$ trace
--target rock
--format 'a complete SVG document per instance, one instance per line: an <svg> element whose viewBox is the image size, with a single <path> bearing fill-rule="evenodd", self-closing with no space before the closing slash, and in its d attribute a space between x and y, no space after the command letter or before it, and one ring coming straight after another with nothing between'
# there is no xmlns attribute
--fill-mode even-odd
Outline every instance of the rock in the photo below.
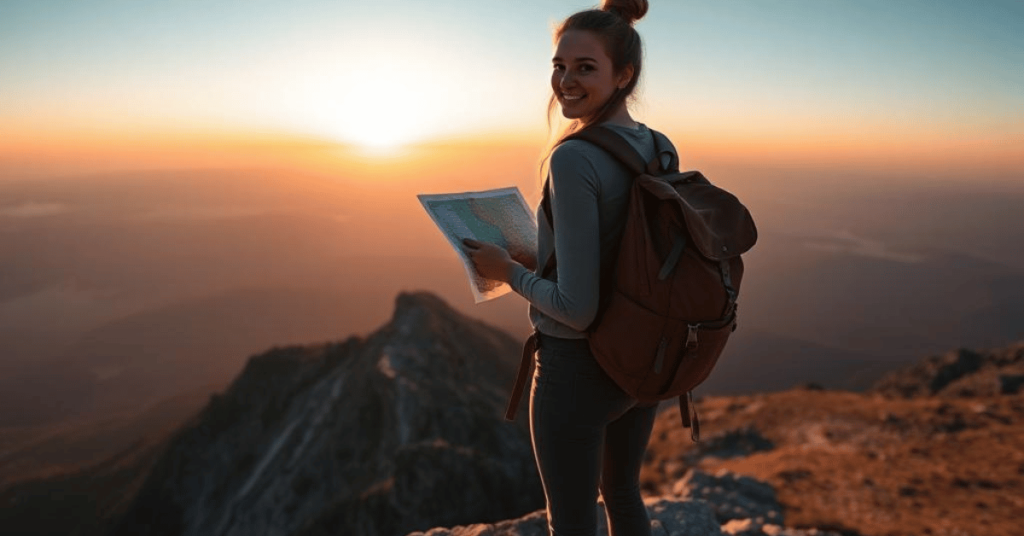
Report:
<svg viewBox="0 0 1024 536"><path fill-rule="evenodd" d="M940 395L955 397L971 397L1018 393L1024 385L1024 343L1000 349L979 351L960 349L941 356L933 356L911 366L889 373L876 383L872 391L888 396L907 397Z"/></svg>
<svg viewBox="0 0 1024 536"><path fill-rule="evenodd" d="M762 528L760 534L766 536L856 536L852 534L842 534L830 531L826 531L815 528L803 529L791 528L773 524L765 524Z"/></svg>
<svg viewBox="0 0 1024 536"><path fill-rule="evenodd" d="M645 500L652 525L652 536L843 536L838 533L814 529L799 529L786 527L775 523L767 523L761 519L733 519L720 526L711 508L704 501L657 498ZM478 524L448 528L436 528L423 532L413 532L407 536L548 536L545 510L540 510L519 518L492 524ZM599 504L596 511L598 523L596 536L608 536L603 506Z"/></svg>
<svg viewBox="0 0 1024 536"><path fill-rule="evenodd" d="M1004 375L999 375L999 392L1002 394L1018 394L1024 386L1024 374L1006 374Z"/></svg>
<svg viewBox="0 0 1024 536"><path fill-rule="evenodd" d="M932 357L910 367L887 374L873 387L874 391L893 396L909 397L933 395L952 382L979 369L984 362L984 355L965 349L960 349L941 356Z"/></svg>
<svg viewBox="0 0 1024 536"><path fill-rule="evenodd" d="M707 505L696 501L682 501L662 498L645 501L652 524L652 536L712 536L721 535L722 531L711 510ZM407 536L548 536L546 512L541 510L517 519L505 521L495 524L480 524L450 528L435 528L425 532L413 532ZM596 536L607 536L607 525L603 506L598 504L596 513L598 524Z"/></svg>
<svg viewBox="0 0 1024 536"><path fill-rule="evenodd" d="M712 536L722 534L720 526L713 511L705 504L698 501L681 501L665 499L661 499L647 503L652 522L652 536Z"/></svg>
<svg viewBox="0 0 1024 536"><path fill-rule="evenodd" d="M172 439L112 534L248 535L257 534L388 536L436 527L511 519L544 505L525 419L513 424L503 419L509 381L514 377L521 344L504 333L459 313L428 293L405 293L398 296L392 321L365 339L351 338L341 343L279 348L251 358L244 371L224 393L213 398L200 415Z"/></svg>
<svg viewBox="0 0 1024 536"><path fill-rule="evenodd" d="M780 526L781 525L760 523L754 520L748 519L731 521L722 527L722 531L725 535L732 536L846 536L839 533L812 528L810 529L799 529Z"/></svg>
<svg viewBox="0 0 1024 536"><path fill-rule="evenodd" d="M783 523L783 510L777 499L774 488L770 485L747 476L741 476L727 471L723 471L714 476L697 469L692 469L673 486L673 495L684 500L693 500L703 502L712 508L719 523L740 519L760 519L779 524Z"/></svg>
<svg viewBox="0 0 1024 536"><path fill-rule="evenodd" d="M721 527L722 532L727 535L734 536L761 536L764 534L762 530L764 523L760 523L752 519L735 519L729 521Z"/></svg>

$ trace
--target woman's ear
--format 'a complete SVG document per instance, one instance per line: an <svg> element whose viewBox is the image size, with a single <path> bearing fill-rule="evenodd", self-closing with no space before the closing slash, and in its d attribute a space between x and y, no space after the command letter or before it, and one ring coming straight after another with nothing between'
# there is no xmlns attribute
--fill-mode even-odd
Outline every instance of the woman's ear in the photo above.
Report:
<svg viewBox="0 0 1024 536"><path fill-rule="evenodd" d="M617 87L620 89L624 89L628 85L632 78L634 73L634 68L633 64L627 64L623 69L619 76Z"/></svg>

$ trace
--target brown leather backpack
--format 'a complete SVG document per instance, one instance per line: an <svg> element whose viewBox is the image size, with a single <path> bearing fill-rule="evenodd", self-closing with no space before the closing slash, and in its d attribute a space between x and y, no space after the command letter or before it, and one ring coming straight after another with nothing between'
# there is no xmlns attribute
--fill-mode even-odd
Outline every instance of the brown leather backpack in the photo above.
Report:
<svg viewBox="0 0 1024 536"><path fill-rule="evenodd" d="M589 345L597 361L619 387L645 404L678 397L683 425L690 428L693 441L699 440L699 423L692 400L692 390L709 376L736 325L736 303L743 274L741 255L755 245L757 232L750 213L735 196L711 184L699 171L678 171L678 158L665 136L653 131L657 153L654 159L647 163L624 138L604 127L591 127L566 138L588 141L608 152L635 175L623 233L617 252L612 252L602 261L600 306L597 317L587 330ZM537 341L535 333L525 344L522 362L505 418L513 419L532 364ZM554 223L546 184L541 204L549 222ZM557 265L553 253L540 275L545 278Z"/></svg>

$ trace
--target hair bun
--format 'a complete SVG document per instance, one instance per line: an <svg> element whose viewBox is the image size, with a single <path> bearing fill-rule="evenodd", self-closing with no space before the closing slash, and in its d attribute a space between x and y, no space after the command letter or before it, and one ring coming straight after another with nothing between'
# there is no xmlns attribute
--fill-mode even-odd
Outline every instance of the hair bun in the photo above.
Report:
<svg viewBox="0 0 1024 536"><path fill-rule="evenodd" d="M619 16L631 24L640 19L646 14L649 5L647 0L603 0L601 10L613 13Z"/></svg>

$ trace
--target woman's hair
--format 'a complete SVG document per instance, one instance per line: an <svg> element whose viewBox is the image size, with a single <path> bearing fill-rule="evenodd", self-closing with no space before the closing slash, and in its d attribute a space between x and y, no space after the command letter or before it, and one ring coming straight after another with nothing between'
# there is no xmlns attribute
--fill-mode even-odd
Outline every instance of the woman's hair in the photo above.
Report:
<svg viewBox="0 0 1024 536"><path fill-rule="evenodd" d="M643 54L641 38L634 28L633 23L643 17L648 9L648 0L603 0L600 8L582 11L571 15L555 29L553 37L556 43L569 30L584 30L592 32L602 41L606 52L611 59L613 68L617 74L631 64L633 68L633 75L625 87L617 90L604 105L591 116L574 120L557 135L553 136L541 162L542 177L546 172L547 162L554 148L568 135L582 129L602 122L618 109L633 94L641 75ZM551 129L551 118L557 106L557 98L553 93L549 99L548 112L548 125Z"/></svg>
<svg viewBox="0 0 1024 536"><path fill-rule="evenodd" d="M648 8L648 0L603 0L600 9L582 11L572 15L556 28L553 36L556 43L569 30L584 30L592 32L603 42L605 50L612 61L614 72L619 73L629 65L633 65L633 76L625 87L616 91L600 110L592 116L575 121L570 131L602 122L631 96L639 80L642 69L642 44L640 36L633 27L633 23L645 15ZM553 93L549 101L549 119L558 102Z"/></svg>

